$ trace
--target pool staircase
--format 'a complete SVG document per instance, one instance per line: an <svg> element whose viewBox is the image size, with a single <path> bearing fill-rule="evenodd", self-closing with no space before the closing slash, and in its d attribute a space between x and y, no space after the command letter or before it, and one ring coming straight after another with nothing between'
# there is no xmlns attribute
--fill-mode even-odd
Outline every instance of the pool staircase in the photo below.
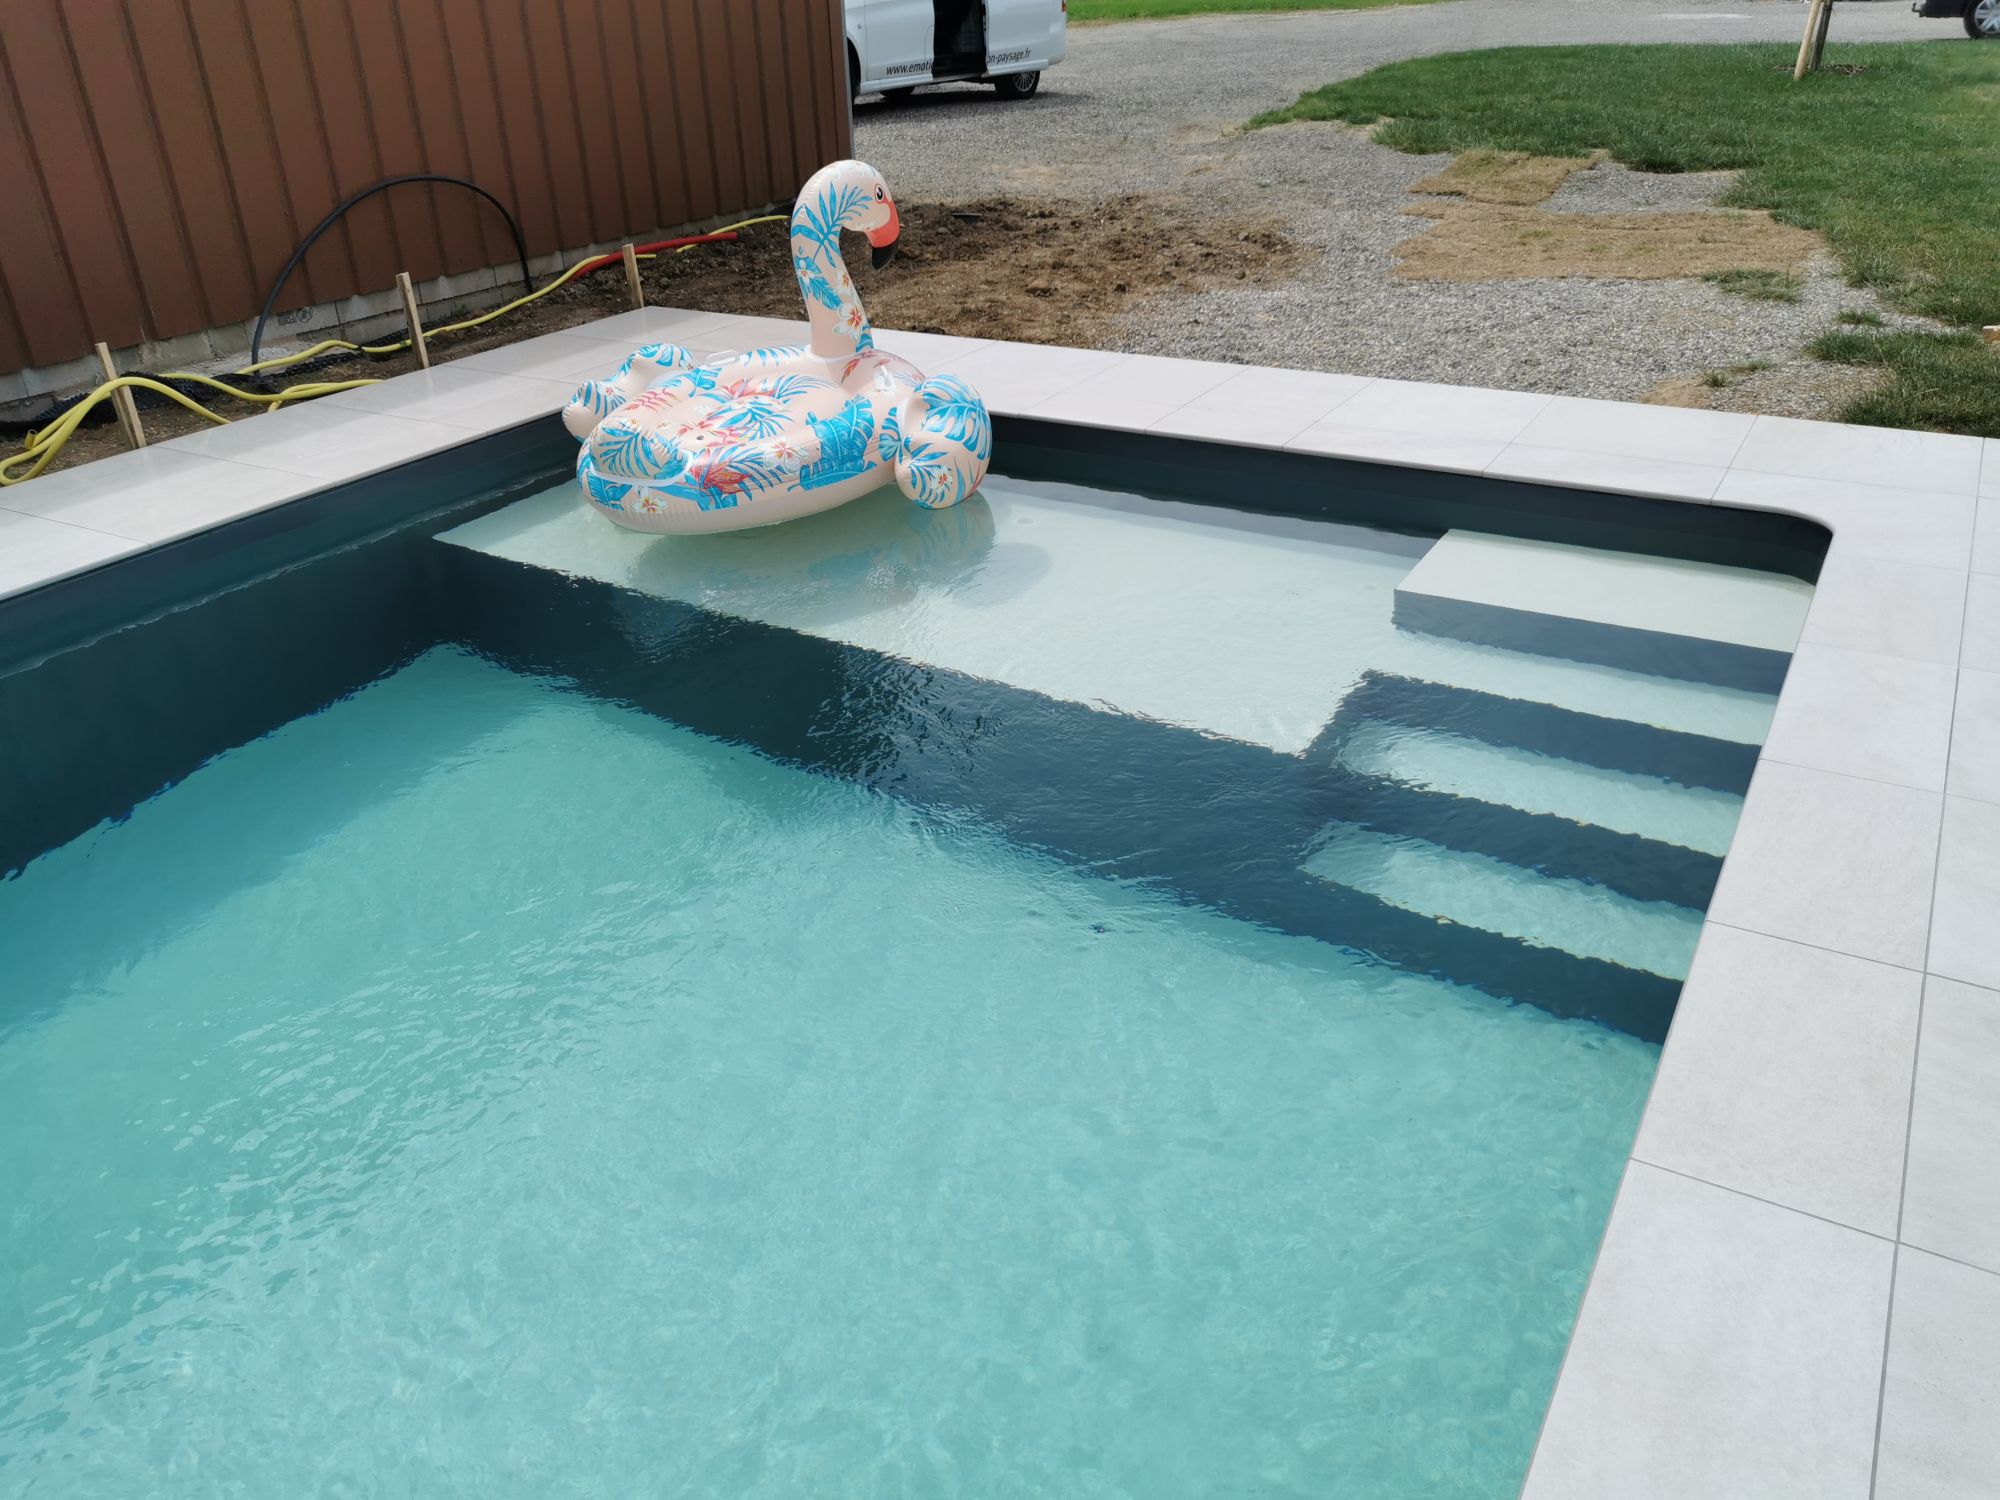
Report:
<svg viewBox="0 0 2000 1500"><path fill-rule="evenodd" d="M1479 951L1446 970L1509 972L1516 995L1552 1009L1590 1013L1641 1035L1663 1035L1737 819L1757 747L1450 685L1370 672L1307 754L1306 781L1317 823L1303 867L1315 880L1440 924L1439 943Z"/></svg>
<svg viewBox="0 0 2000 1500"><path fill-rule="evenodd" d="M996 608L973 635L944 631L927 595L869 613L829 610L820 596L752 595L741 578L722 596L697 588L602 523L580 528L562 503L527 502L441 537L439 597L456 601L464 641L516 669L559 674L600 695L1001 833L1020 846L1278 930L1348 947L1397 966L1654 1040L1664 1036L1756 759L1771 700L1732 683L1643 689L1646 679L1579 650L1463 649L1438 637L1491 626L1492 613L1399 623L1395 664L1338 683L1324 727L1284 746L1053 691L1034 669L1001 676L976 654L1008 642ZM1746 657L1695 651L1674 659L1738 673ZM873 624L897 609L926 627L895 636ZM1051 644L1032 636L1018 670ZM754 614L720 609L755 596Z"/></svg>

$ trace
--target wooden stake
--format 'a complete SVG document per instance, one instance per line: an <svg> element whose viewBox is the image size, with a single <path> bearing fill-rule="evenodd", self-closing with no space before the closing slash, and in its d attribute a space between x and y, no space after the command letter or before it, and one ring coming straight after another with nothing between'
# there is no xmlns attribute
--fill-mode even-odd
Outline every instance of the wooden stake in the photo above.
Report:
<svg viewBox="0 0 2000 1500"><path fill-rule="evenodd" d="M410 343L416 355L420 368L427 369L431 366L413 284L408 272L399 272L397 278L398 288L403 305L409 330Z"/></svg>
<svg viewBox="0 0 2000 1500"><path fill-rule="evenodd" d="M1808 9L1805 27L1793 75L1794 82L1801 80L1814 62L1814 47L1821 34L1822 11L1831 0L1813 0Z"/></svg>
<svg viewBox="0 0 2000 1500"><path fill-rule="evenodd" d="M2000 325L1990 325L1983 328L1983 338L1987 343L2000 346Z"/></svg>
<svg viewBox="0 0 2000 1500"><path fill-rule="evenodd" d="M636 310L646 306L636 252L633 244L628 242L622 246L622 254L632 309Z"/></svg>
<svg viewBox="0 0 2000 1500"><path fill-rule="evenodd" d="M127 387L121 387L112 393L111 398L114 410L131 448L142 450L147 444L132 391ZM107 380L117 380L119 375L107 345L101 341L95 344L95 351Z"/></svg>

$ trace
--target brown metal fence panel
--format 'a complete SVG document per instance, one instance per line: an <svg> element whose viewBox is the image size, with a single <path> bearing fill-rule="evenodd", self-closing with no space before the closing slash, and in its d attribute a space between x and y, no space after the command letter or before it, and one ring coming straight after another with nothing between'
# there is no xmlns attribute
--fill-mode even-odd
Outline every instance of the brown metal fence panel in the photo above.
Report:
<svg viewBox="0 0 2000 1500"><path fill-rule="evenodd" d="M383 177L421 171L467 176L512 206L535 255L701 221L786 200L817 166L850 150L842 0L200 0L0 0L0 373L78 358L98 339L120 348L252 318L293 246L344 197ZM513 244L491 208L456 188L411 185L362 204L314 247L280 299L281 310L389 288L400 269L419 280L511 262Z"/></svg>

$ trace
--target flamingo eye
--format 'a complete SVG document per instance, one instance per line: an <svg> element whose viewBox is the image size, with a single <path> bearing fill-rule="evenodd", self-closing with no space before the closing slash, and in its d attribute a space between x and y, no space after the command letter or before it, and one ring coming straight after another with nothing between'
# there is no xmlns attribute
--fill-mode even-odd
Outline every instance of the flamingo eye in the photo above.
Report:
<svg viewBox="0 0 2000 1500"><path fill-rule="evenodd" d="M885 190L879 186L876 192L875 196L879 202L885 198Z"/></svg>

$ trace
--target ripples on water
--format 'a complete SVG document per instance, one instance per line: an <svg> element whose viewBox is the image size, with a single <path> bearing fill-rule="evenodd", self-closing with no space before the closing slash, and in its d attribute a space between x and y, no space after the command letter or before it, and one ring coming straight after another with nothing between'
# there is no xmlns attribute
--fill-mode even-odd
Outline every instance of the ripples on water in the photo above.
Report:
<svg viewBox="0 0 2000 1500"><path fill-rule="evenodd" d="M1226 921L1032 858L981 833L442 650L334 708L224 758L0 888L0 1491L38 1495L1189 1495L1494 1495L1518 1485L1657 1053L1638 1043Z"/></svg>

